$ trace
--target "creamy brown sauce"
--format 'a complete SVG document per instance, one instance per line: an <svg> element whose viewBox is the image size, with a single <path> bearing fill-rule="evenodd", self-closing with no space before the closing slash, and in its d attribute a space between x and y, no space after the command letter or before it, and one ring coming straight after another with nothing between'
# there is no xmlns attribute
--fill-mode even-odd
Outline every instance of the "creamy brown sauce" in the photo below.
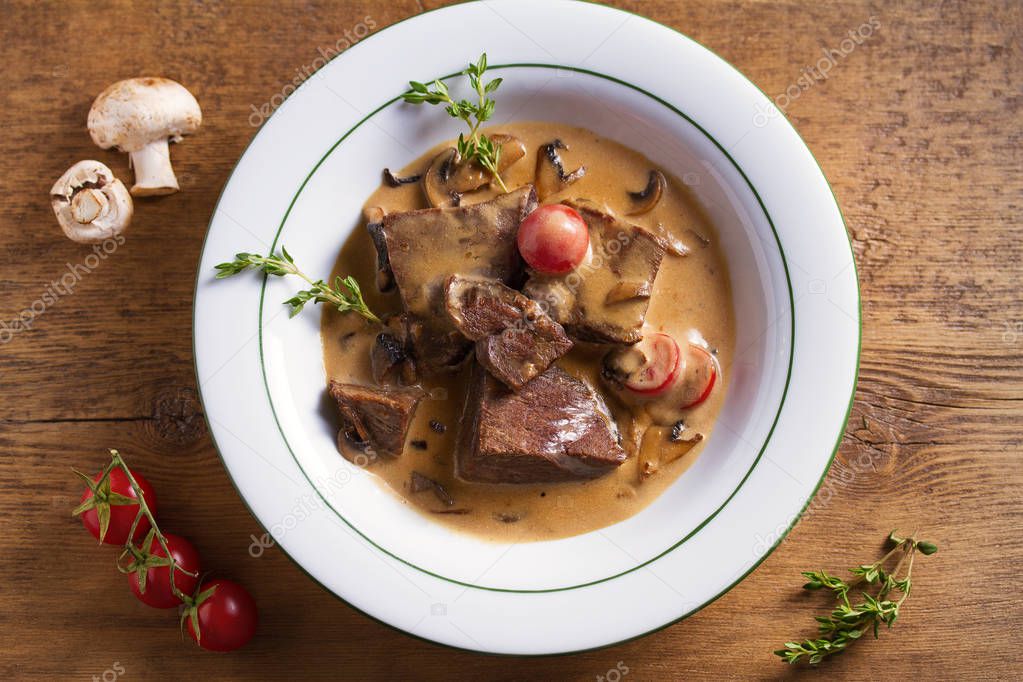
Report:
<svg viewBox="0 0 1023 682"><path fill-rule="evenodd" d="M669 427L651 427L638 454L604 477L590 481L535 485L504 485L465 483L454 477L453 456L464 398L465 372L423 383L430 395L419 404L401 458L374 460L367 468L402 499L437 522L496 541L536 541L570 536L605 527L636 514L660 495L701 454L723 401L734 348L734 320L726 262L717 244L716 233L683 184L668 174L668 188L653 210L640 216L624 216L632 204L626 190L642 190L654 165L642 155L585 129L543 122L519 122L490 130L513 134L525 143L527 155L502 174L509 189L533 182L538 146L560 137L571 149L561 152L566 171L586 165L586 175L543 203L586 198L653 232L664 230L691 250L684 258L666 253L654 285L645 331L667 331L681 342L693 336L704 339L724 370L707 402L685 412L686 433L699 432L706 438L690 449L668 443ZM327 377L344 382L373 385L368 356L377 330L355 315L342 315L324 305L321 329ZM366 230L361 225L344 244L332 274L354 275L363 286L365 298L376 314L400 311L398 293L379 294L375 286L375 252ZM590 383L606 395L625 441L638 436L650 416L636 414L616 401L602 385L599 376L603 350L578 345L555 364ZM427 207L419 182L394 188L384 183L365 203L393 212ZM412 494L409 483L414 470L442 484L455 503L448 507L429 490ZM446 144L432 149L397 175L421 174ZM462 203L473 203L494 197L497 191L483 190L464 197Z"/></svg>

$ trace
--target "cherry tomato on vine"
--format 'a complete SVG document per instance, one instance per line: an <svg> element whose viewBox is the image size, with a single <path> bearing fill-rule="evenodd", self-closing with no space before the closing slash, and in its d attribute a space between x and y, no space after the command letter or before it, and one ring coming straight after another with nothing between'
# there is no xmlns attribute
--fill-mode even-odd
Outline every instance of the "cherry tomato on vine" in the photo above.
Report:
<svg viewBox="0 0 1023 682"><path fill-rule="evenodd" d="M129 532L139 510L138 499L125 472L118 468L113 468L106 479L101 482L101 474L93 475L91 487L84 492L81 498L81 503L73 513L81 516L82 523L89 532L103 543L114 545L124 545L128 539ZM132 475L137 483L149 509L155 516L156 510L156 496L152 487L144 477L133 471ZM138 543L150 529L150 522L143 516L139 521L133 539Z"/></svg>
<svg viewBox="0 0 1023 682"><path fill-rule="evenodd" d="M255 632L258 620L258 615L255 602L248 592L238 584L228 580L216 579L203 583L194 605L190 606L182 616L186 621L189 634L204 649L221 652L231 651L241 647L251 639Z"/></svg>
<svg viewBox="0 0 1023 682"><path fill-rule="evenodd" d="M132 565L132 572L128 574L129 584L134 595L142 602L155 608L175 608L183 602L171 590L169 565L164 562L167 556L157 538L148 536L142 548L143 558ZM171 555L178 566L174 573L174 586L181 592L190 596L194 593L199 581L200 559L198 552L189 541L180 536L168 533L164 536ZM140 585L144 574L144 592Z"/></svg>

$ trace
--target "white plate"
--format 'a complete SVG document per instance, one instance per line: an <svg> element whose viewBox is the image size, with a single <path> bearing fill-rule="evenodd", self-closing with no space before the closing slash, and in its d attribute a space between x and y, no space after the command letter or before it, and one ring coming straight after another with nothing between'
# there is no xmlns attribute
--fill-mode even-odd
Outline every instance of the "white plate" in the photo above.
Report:
<svg viewBox="0 0 1023 682"><path fill-rule="evenodd" d="M365 40L329 63L292 95L260 130L233 172L211 221L197 277L194 320L196 368L211 432L234 483L260 522L291 557L316 580L358 610L411 634L451 646L496 653L545 654L589 649L637 637L691 614L717 598L756 567L788 531L818 488L841 438L855 386L859 347L859 299L853 258L838 207L823 174L798 135L764 95L731 66L687 37L636 15L585 3L517 0L464 4L415 16ZM729 394L720 419L698 462L647 510L611 528L559 541L503 546L456 534L410 510L361 470L338 457L323 395L325 382L315 310L289 320L283 302L299 285L295 281L249 275L215 282L213 266L242 250L266 252L284 243L307 272L327 274L385 165L398 169L435 144L458 134L458 126L438 109L407 106L398 100L409 79L429 80L455 73L485 49L494 73L504 77L495 120L554 120L587 127L639 150L689 184L717 226L730 266L737 315L737 361L727 372Z"/></svg>

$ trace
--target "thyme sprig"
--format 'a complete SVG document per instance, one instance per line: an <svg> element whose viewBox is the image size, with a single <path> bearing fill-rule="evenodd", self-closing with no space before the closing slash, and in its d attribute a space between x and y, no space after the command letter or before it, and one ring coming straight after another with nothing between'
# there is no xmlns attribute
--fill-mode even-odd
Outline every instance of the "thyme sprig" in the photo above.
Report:
<svg viewBox="0 0 1023 682"><path fill-rule="evenodd" d="M876 639L882 623L890 629L898 618L901 606L912 590L911 573L916 552L929 556L937 551L937 546L930 542L916 539L915 535L907 538L900 537L893 530L887 541L894 546L886 555L876 562L851 569L854 578L848 582L828 574L823 570L802 572L809 581L802 586L808 590L830 589L838 604L829 615L816 617L820 637L798 642L785 642L785 648L773 652L787 663L794 664L803 660L814 666L829 656L840 653L870 630ZM850 603L849 594L852 589L863 584L866 589L861 592L862 602ZM892 592L900 593L897 599L888 598ZM889 571L884 568L892 562L895 566ZM904 565L905 573L901 574Z"/></svg>
<svg viewBox="0 0 1023 682"><path fill-rule="evenodd" d="M409 81L410 90L403 94L403 101L414 104L446 105L445 110L451 117L463 120L470 129L467 137L460 133L457 143L458 154L465 161L475 161L489 172L504 192L509 192L498 170L502 146L478 131L482 124L491 118L496 102L488 96L496 91L503 81L500 77L484 83L483 76L487 68L487 56L484 52L476 63L469 63L468 68L461 73L469 78L470 84L477 96L476 102L466 99L456 101L451 97L447 85L439 79L429 85L415 81Z"/></svg>
<svg viewBox="0 0 1023 682"><path fill-rule="evenodd" d="M370 310L364 299L358 282L351 276L335 278L332 286L321 280L313 280L296 266L292 257L282 245L280 253L269 256L243 252L236 254L235 260L216 265L216 278L220 279L232 276L249 269L259 270L271 276L295 275L303 279L310 285L309 289L300 291L284 303L291 306L290 316L294 318L311 300L315 303L327 303L334 306L340 312L356 312L371 322L379 323L380 319Z"/></svg>

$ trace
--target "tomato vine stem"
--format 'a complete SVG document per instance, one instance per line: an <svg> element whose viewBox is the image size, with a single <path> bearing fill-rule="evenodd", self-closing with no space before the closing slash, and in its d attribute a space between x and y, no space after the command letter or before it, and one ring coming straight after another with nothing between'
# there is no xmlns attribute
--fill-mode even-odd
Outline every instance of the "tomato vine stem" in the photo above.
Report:
<svg viewBox="0 0 1023 682"><path fill-rule="evenodd" d="M122 457L116 449L110 449L111 460L103 469L91 490L101 489L115 469L119 469L124 473L133 492L139 508L133 521L123 548L117 559L118 570L123 573L147 571L150 567L167 566L172 594L188 606L193 600L193 595L189 595L180 590L175 583L175 572L179 571L188 576L197 578L198 574L184 568L176 561L171 552L165 536L160 530L154 515L146 501L143 491ZM143 518L147 519L150 525L150 529L140 548L135 543L135 534ZM150 536L158 542L166 557L154 557L151 552L151 541L147 541ZM139 591L144 594L147 582L140 575L139 584ZM127 556L132 560L125 568L122 563ZM92 480L80 472L74 472L87 481Z"/></svg>

